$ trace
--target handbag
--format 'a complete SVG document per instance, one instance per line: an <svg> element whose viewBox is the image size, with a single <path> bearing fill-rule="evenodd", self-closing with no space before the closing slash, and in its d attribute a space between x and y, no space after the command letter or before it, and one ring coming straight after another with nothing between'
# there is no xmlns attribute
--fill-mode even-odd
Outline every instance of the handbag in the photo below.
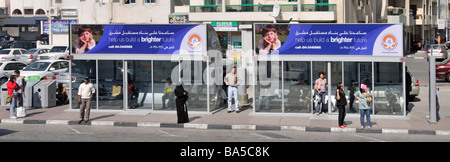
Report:
<svg viewBox="0 0 450 162"><path fill-rule="evenodd" d="M369 96L367 97L366 98L366 102L368 103L372 102L372 98L373 97Z"/></svg>
<svg viewBox="0 0 450 162"><path fill-rule="evenodd" d="M4 103L5 101L5 105L9 103L11 103L12 99L12 95L6 95L5 99Z"/></svg>
<svg viewBox="0 0 450 162"><path fill-rule="evenodd" d="M26 111L24 107L19 107L16 109L17 113L16 116L20 118L21 117L25 117L26 115Z"/></svg>

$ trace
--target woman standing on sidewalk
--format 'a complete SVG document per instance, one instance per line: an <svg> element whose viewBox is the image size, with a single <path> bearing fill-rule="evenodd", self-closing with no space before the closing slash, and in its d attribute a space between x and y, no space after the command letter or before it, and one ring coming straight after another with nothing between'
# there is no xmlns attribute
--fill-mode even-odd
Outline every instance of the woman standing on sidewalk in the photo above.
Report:
<svg viewBox="0 0 450 162"><path fill-rule="evenodd" d="M367 119L367 124L369 129L371 128L370 109L369 103L368 103L371 97L370 93L368 92L367 91L367 85L363 84L361 84L361 90L355 93L355 97L359 102L360 115L361 129L364 129L364 117L368 118Z"/></svg>
<svg viewBox="0 0 450 162"><path fill-rule="evenodd" d="M339 113L338 120L339 128L345 128L347 127L344 122L344 121L346 114L345 110L345 106L348 105L347 100L345 97L344 88L342 83L340 81L337 86L336 98L337 102L336 105L338 109Z"/></svg>
<svg viewBox="0 0 450 162"><path fill-rule="evenodd" d="M12 119L16 119L17 117L15 115L15 109L18 95L18 91L20 87L19 87L15 81L15 76L11 74L10 79L7 84L7 87L8 95L12 97L12 99L10 103L10 118Z"/></svg>

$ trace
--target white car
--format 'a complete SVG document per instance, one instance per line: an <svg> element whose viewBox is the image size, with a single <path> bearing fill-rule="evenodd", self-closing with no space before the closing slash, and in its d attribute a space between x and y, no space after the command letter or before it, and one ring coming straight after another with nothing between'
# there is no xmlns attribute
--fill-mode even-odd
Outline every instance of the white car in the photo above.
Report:
<svg viewBox="0 0 450 162"><path fill-rule="evenodd" d="M8 78L12 75L14 75L14 71L17 70L21 70L28 65L25 64L25 63L17 61L6 61L4 62L0 62L0 85L2 85L10 79Z"/></svg>
<svg viewBox="0 0 450 162"><path fill-rule="evenodd" d="M48 53L50 49L42 48L33 48L35 49L30 49L25 53L22 54L20 60L21 61L27 64L31 64L33 62L37 61L39 56L43 54Z"/></svg>
<svg viewBox="0 0 450 162"><path fill-rule="evenodd" d="M39 60L54 60L63 59L61 60L67 59L67 58L69 55L69 47L66 45L62 45L64 46L54 46L50 49L49 53L47 53L39 55Z"/></svg>
<svg viewBox="0 0 450 162"><path fill-rule="evenodd" d="M6 61L15 61L20 59L21 55L22 54L26 52L27 50L19 48L11 48L9 49L4 49L0 50L0 60L1 62Z"/></svg>
<svg viewBox="0 0 450 162"><path fill-rule="evenodd" d="M54 75L55 76L65 72L69 67L69 61L63 60L43 60L35 62L34 62L26 67L21 71L21 76L27 80L29 76L38 76L42 79L46 76L48 79L52 79Z"/></svg>

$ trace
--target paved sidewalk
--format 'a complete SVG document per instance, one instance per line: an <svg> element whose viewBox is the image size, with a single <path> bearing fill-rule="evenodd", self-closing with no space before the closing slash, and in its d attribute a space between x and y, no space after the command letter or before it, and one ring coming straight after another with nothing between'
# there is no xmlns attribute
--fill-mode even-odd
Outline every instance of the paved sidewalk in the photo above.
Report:
<svg viewBox="0 0 450 162"><path fill-rule="evenodd" d="M337 115L323 115L317 116L312 114L294 115L289 114L285 115L274 115L254 114L252 109L247 109L240 113L227 113L226 108L212 114L189 112L191 123L181 124L177 124L176 112L171 113L151 112L146 113L134 111L113 111L91 110L91 121L83 125L100 126L117 126L140 127L159 127L178 128L199 129L262 130L289 131L337 132L356 133L392 133L415 134L441 135L450 136L450 118L442 117L440 122L436 124L429 124L426 117L428 108L424 107L415 106L410 114L406 117L400 117L372 116L373 127L370 129L360 130L359 114L347 114L346 121L348 128L342 129L337 127ZM13 119L9 119L9 112L4 108L0 109L0 114L1 124L49 124L78 125L79 116L77 110L69 110L69 105L62 106L44 109L35 109L27 110L27 115L25 118Z"/></svg>

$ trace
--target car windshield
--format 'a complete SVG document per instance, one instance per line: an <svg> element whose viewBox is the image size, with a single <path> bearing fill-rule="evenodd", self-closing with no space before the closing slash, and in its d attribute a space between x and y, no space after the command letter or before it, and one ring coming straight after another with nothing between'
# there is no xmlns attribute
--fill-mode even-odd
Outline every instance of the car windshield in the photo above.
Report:
<svg viewBox="0 0 450 162"><path fill-rule="evenodd" d="M23 54L33 54L39 49L31 49L26 52Z"/></svg>
<svg viewBox="0 0 450 162"><path fill-rule="evenodd" d="M439 45L434 45L436 46L432 46L432 49L441 49L441 46Z"/></svg>
<svg viewBox="0 0 450 162"><path fill-rule="evenodd" d="M55 46L48 52L65 52L67 47L65 46Z"/></svg>
<svg viewBox="0 0 450 162"><path fill-rule="evenodd" d="M50 62L35 62L27 66L24 70L25 71L45 71L50 64Z"/></svg>
<svg viewBox="0 0 450 162"><path fill-rule="evenodd" d="M447 64L450 60L450 58L445 59L447 60L442 61L442 64Z"/></svg>
<svg viewBox="0 0 450 162"><path fill-rule="evenodd" d="M3 55L11 53L10 52L10 50L0 50L0 55Z"/></svg>

